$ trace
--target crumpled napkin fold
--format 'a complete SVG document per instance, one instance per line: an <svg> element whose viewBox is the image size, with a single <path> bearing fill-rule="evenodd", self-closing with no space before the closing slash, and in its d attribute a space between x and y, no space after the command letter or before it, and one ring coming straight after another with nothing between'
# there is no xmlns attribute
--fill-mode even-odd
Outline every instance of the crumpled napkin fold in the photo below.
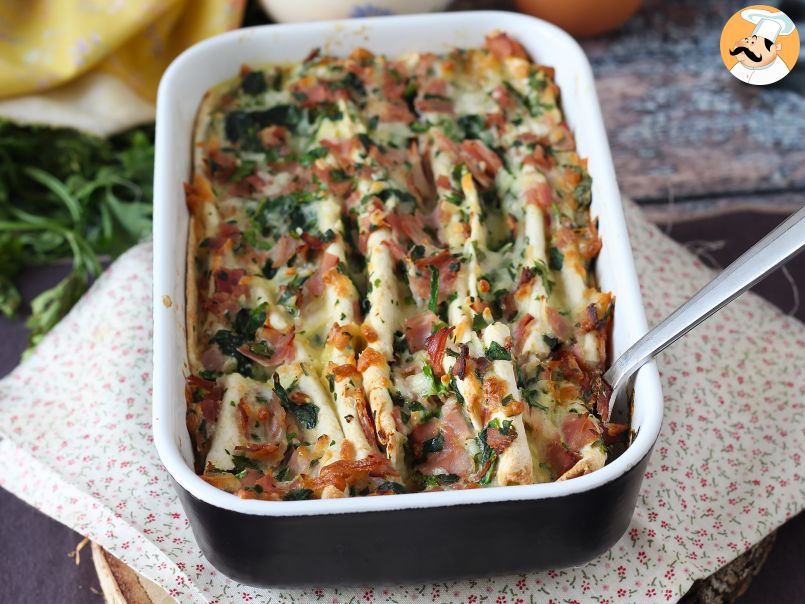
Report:
<svg viewBox="0 0 805 604"><path fill-rule="evenodd" d="M746 550L805 507L802 456L805 443L805 327L754 295L747 294L659 356L666 405L665 422L653 454L629 531L611 550L582 567L484 579L381 588L262 590L240 585L220 574L203 558L154 447L151 432L151 245L143 243L120 258L26 361L0 384L0 484L37 508L97 542L139 572L157 582L179 601L238 602L450 602L520 604L534 600L545 602L671 602L682 596L695 579L707 576ZM650 323L662 319L713 276L692 254L645 221L636 206L626 205L635 257Z"/></svg>

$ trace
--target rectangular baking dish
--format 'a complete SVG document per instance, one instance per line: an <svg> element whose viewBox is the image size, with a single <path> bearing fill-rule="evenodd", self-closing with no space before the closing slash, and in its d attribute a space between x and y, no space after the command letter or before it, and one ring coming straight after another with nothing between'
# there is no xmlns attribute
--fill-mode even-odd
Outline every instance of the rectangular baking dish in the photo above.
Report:
<svg viewBox="0 0 805 604"><path fill-rule="evenodd" d="M342 56L358 45L393 57L412 50L442 52L456 46L479 46L490 30L504 30L524 45L536 62L555 67L565 116L576 138L579 154L588 158L593 182L592 213L599 218L603 247L595 267L600 286L616 295L611 351L616 357L646 331L646 322L612 162L589 63L579 45L563 31L541 20L513 13L488 11L389 17L333 22L266 26L227 33L194 46L178 57L164 74L158 93L154 211L154 340L153 429L157 451L173 480L201 550L214 566L235 580L258 586L287 586L409 582L527 571L580 564L609 549L625 531L633 514L642 478L662 421L662 396L657 368L651 363L641 370L635 383L632 428L637 436L624 454L597 472L564 482L443 492L292 502L244 500L210 486L194 473L190 441L185 424L184 376L187 370L185 339L185 250L189 223L182 184L190 179L194 120L203 95L212 86L235 75L241 64L302 60L315 47Z"/></svg>

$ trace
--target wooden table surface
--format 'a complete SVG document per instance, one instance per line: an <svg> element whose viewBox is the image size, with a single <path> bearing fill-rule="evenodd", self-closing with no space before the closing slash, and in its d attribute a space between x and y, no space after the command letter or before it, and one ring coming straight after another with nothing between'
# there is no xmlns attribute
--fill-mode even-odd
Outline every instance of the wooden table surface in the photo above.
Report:
<svg viewBox="0 0 805 604"><path fill-rule="evenodd" d="M641 203L649 216L669 230L669 235L698 249L722 267L781 220L782 216L805 203L805 71L802 64L779 84L762 88L741 84L724 69L718 49L721 28L731 14L742 7L742 3L713 0L646 1L640 13L618 32L581 42L592 64L622 192ZM91 602L102 600L87 549L79 567L66 555L82 538L0 490L0 537L5 555L0 556L0 602ZM768 562L740 602L802 602L805 586L801 565L805 555L805 520L801 514L782 528ZM0 319L0 376L12 369L24 344L25 332L21 324ZM789 279L778 271L757 290L787 312L795 307L796 297ZM30 275L23 289L29 298L59 278L60 268L39 271ZM512 8L509 1L457 0L453 8ZM805 284L805 256L788 266L796 282ZM805 12L803 2L788 2L785 11L797 21ZM805 300L796 316L805 320Z"/></svg>

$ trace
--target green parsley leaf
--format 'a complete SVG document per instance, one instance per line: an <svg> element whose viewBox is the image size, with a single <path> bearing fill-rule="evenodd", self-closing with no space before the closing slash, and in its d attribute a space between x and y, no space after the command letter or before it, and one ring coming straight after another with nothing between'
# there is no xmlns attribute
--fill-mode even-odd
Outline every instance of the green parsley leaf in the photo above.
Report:
<svg viewBox="0 0 805 604"><path fill-rule="evenodd" d="M434 314L438 313L439 276L439 272L437 268L432 265L427 265L431 272L430 291L429 302L428 307Z"/></svg>

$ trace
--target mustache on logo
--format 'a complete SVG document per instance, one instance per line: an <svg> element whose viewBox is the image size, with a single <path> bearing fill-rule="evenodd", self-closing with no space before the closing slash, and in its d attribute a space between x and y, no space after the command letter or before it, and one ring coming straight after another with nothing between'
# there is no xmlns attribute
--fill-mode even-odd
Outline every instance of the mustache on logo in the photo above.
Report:
<svg viewBox="0 0 805 604"><path fill-rule="evenodd" d="M743 52L751 61L755 62L759 62L763 59L761 56L754 53L747 48L742 46L738 46L733 50L730 51L730 55L735 56Z"/></svg>

